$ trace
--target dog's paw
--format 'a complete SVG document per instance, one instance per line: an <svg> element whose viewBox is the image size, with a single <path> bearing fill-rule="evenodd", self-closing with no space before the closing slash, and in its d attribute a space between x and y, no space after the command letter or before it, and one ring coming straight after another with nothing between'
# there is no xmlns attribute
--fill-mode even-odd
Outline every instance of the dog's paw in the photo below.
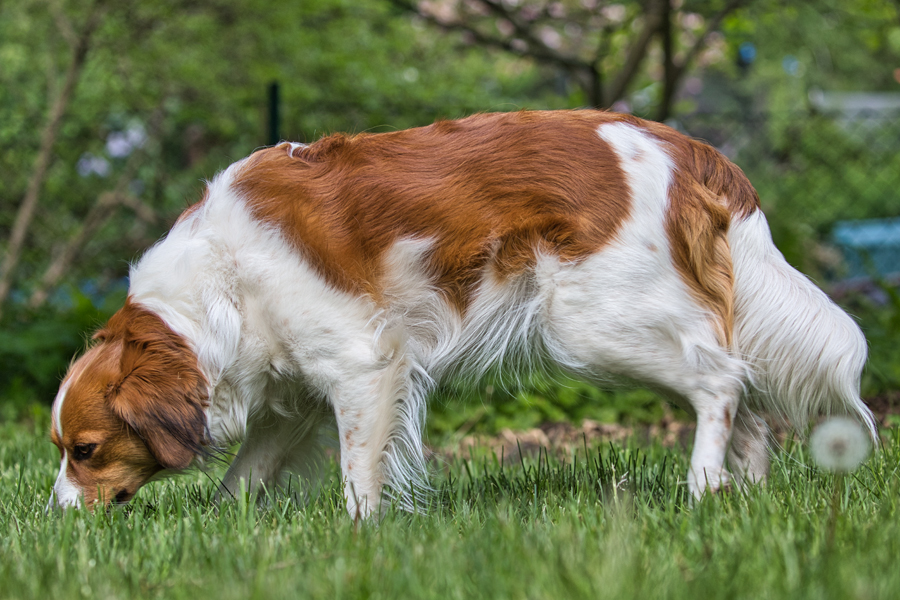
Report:
<svg viewBox="0 0 900 600"><path fill-rule="evenodd" d="M689 488L693 497L698 500L706 494L714 494L732 492L734 485L731 474L723 468L719 469L706 469L698 474L693 470L689 471L688 482Z"/></svg>

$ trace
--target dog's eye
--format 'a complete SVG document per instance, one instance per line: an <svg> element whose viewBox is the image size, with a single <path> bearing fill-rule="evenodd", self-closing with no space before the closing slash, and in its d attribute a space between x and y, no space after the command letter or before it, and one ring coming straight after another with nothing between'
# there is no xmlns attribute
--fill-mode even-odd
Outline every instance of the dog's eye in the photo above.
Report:
<svg viewBox="0 0 900 600"><path fill-rule="evenodd" d="M91 457L96 447L96 444L76 444L73 449L73 453L72 456L74 460L81 461L85 460Z"/></svg>

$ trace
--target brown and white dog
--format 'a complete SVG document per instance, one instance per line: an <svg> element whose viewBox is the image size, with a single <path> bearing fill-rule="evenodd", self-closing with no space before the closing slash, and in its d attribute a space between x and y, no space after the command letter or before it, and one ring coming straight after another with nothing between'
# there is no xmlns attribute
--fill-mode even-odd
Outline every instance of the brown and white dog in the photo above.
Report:
<svg viewBox="0 0 900 600"><path fill-rule="evenodd" d="M531 369L553 364L591 381L616 376L642 382L682 402L698 419L687 484L695 497L731 482L760 481L768 470L767 428L755 411L780 416L800 428L817 412L849 412L873 431L873 418L857 394L867 344L855 322L785 261L773 244L755 192L740 170L713 149L661 125L624 115L586 111L486 114L393 133L328 136L311 145L286 144L256 152L215 177L205 194L131 270L129 297L66 376L53 406L52 438L63 460L54 490L58 506L126 501L159 471L185 469L204 454L240 441L240 449L223 482L223 488L277 486L286 471L312 476L321 426L336 421L347 508L353 516L377 513L386 488L402 501L423 482L422 426L427 394L443 376L481 374L498 364Z"/></svg>

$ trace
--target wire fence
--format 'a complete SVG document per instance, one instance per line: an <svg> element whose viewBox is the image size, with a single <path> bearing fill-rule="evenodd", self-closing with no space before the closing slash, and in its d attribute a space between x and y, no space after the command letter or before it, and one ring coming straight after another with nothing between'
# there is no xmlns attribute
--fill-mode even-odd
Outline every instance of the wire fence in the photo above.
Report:
<svg viewBox="0 0 900 600"><path fill-rule="evenodd" d="M684 132L713 144L743 169L758 191L776 242L788 260L809 274L838 286L863 284L877 277L900 283L900 110L893 108L887 110L838 110L798 113L773 113L740 115L700 114L681 119L675 125Z"/></svg>

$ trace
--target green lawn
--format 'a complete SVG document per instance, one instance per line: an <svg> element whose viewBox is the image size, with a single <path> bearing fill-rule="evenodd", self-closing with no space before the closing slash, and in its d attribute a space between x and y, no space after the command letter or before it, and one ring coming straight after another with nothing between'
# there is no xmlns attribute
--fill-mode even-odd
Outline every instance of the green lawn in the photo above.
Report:
<svg viewBox="0 0 900 600"><path fill-rule="evenodd" d="M842 483L812 467L804 448L795 446L777 455L767 487L708 498L691 507L683 483L687 455L678 450L609 446L579 451L564 460L545 457L502 466L488 453L481 459L440 463L434 482L439 491L426 516L392 512L379 524L362 523L356 528L343 511L334 465L329 483L316 501L301 509L278 497L263 509L242 498L216 506L210 499L215 484L200 472L150 485L140 493L131 507L97 514L80 511L45 514L44 507L58 467L58 455L41 428L8 424L0 426L0 598L129 598L144 597L205 599L374 597L381 598L897 598L900 594L900 478L900 428L887 432L883 449ZM829 544L833 491L840 482L839 509Z"/></svg>

